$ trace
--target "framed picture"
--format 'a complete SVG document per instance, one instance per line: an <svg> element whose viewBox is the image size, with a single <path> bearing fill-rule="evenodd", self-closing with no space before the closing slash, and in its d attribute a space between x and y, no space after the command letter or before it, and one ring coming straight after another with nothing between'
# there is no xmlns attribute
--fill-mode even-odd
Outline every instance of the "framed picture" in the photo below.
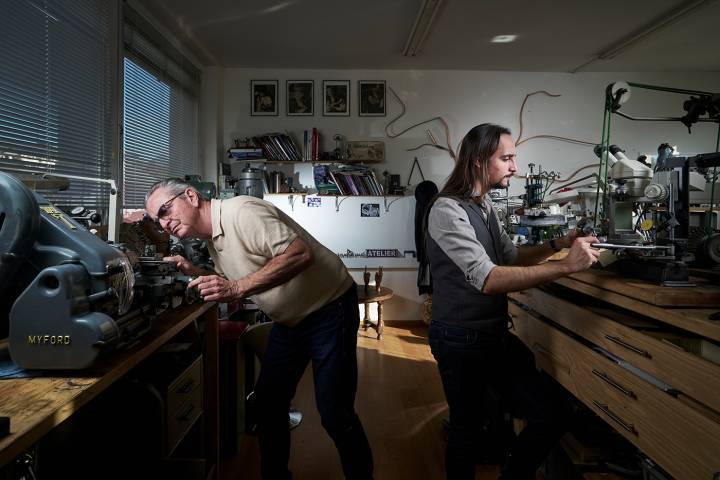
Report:
<svg viewBox="0 0 720 480"><path fill-rule="evenodd" d="M360 80L358 89L359 93L359 116L386 116L386 94L385 81Z"/></svg>
<svg viewBox="0 0 720 480"><path fill-rule="evenodd" d="M382 162L385 158L385 146L383 141L346 141L345 148L346 160L363 161L371 161Z"/></svg>
<svg viewBox="0 0 720 480"><path fill-rule="evenodd" d="M370 203L366 204L364 202L361 206L361 217L380 217L380 205L376 203Z"/></svg>
<svg viewBox="0 0 720 480"><path fill-rule="evenodd" d="M278 115L278 80L251 80L251 115L256 116L274 116Z"/></svg>
<svg viewBox="0 0 720 480"><path fill-rule="evenodd" d="M350 116L350 80L323 80L323 115L328 116Z"/></svg>
<svg viewBox="0 0 720 480"><path fill-rule="evenodd" d="M287 116L314 116L314 80L287 80L286 84Z"/></svg>

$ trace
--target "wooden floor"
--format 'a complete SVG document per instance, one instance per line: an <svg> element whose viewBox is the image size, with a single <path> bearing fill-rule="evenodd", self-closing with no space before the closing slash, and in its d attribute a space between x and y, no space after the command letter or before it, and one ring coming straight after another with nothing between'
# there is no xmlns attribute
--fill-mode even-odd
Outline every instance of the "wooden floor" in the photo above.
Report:
<svg viewBox="0 0 720 480"><path fill-rule="evenodd" d="M431 354L427 341L427 328L420 322L397 322L386 328L382 340L376 340L374 331L360 331L358 341L359 381L356 408L366 430L374 456L376 480L445 479L443 460L445 437L441 422L447 415L447 408L436 364ZM312 373L309 367L300 383L293 405L305 415L302 424L292 431L292 444L290 466L295 480L330 480L343 478L339 458L332 442L322 428L314 403ZM259 455L256 437L246 436L239 455L225 462L221 470L221 479L259 480ZM495 479L499 475L496 467L478 467L477 479Z"/></svg>

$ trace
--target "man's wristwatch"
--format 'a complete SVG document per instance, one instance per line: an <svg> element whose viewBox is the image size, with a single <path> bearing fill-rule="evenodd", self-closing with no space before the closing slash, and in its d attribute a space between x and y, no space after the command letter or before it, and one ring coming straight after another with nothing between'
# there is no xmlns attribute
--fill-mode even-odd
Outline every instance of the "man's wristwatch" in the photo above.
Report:
<svg viewBox="0 0 720 480"><path fill-rule="evenodd" d="M556 252L558 252L562 249L558 247L556 243L556 239L553 238L548 241L548 245Z"/></svg>

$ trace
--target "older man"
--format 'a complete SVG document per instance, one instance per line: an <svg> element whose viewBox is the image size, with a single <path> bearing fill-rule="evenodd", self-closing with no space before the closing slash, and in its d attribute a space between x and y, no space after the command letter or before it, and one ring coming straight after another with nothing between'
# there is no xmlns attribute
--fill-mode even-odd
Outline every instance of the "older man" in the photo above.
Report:
<svg viewBox="0 0 720 480"><path fill-rule="evenodd" d="M217 272L204 272L182 257L172 257L180 270L189 275L199 275L188 287L197 287L203 300L224 302L249 297L274 321L256 389L262 477L266 479L292 479L288 466L290 442L287 413L298 383L309 361L313 362L316 401L323 425L338 449L345 477L349 479L372 479L373 463L372 454L363 428L354 408L357 380L356 333L359 323L356 286L340 259L316 240L288 216L271 204L253 197L241 196L226 200L206 200L191 186L180 179L167 179L152 186L146 197L146 211L167 233L179 238L200 238L209 240L209 250Z"/></svg>

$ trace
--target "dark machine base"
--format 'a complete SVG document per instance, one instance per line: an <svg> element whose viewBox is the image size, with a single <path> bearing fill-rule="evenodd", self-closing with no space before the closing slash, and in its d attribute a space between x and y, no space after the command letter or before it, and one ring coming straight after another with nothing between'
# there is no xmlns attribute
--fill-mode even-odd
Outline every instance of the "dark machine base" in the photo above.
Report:
<svg viewBox="0 0 720 480"><path fill-rule="evenodd" d="M689 283L689 273L687 264L680 262L673 262L657 260L622 259L615 263L618 272L622 275L628 277L636 278L659 284L673 283L677 282L682 283Z"/></svg>

